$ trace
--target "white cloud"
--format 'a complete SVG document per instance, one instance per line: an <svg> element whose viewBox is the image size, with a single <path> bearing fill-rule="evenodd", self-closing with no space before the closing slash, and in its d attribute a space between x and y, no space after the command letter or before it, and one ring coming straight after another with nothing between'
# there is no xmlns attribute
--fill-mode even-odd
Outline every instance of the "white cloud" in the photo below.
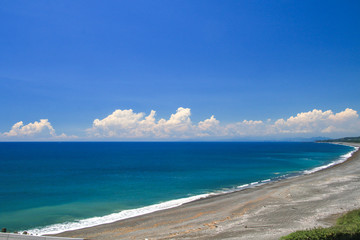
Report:
<svg viewBox="0 0 360 240"><path fill-rule="evenodd" d="M347 107L344 111L334 114L336 115L332 114L329 117L329 118L334 121L339 122L343 122L350 121L358 119L359 116L356 111L348 108Z"/></svg>
<svg viewBox="0 0 360 240"><path fill-rule="evenodd" d="M79 137L75 135L67 135L64 133L62 133L62 134L54 136L54 139L57 140L69 140L76 139Z"/></svg>
<svg viewBox="0 0 360 240"><path fill-rule="evenodd" d="M35 121L35 122L24 125L23 121L20 121L14 124L10 130L10 131L1 134L2 137L9 138L45 138L62 139L73 138L76 136L67 136L66 134L56 135L55 130L52 126L48 119L40 119L40 121Z"/></svg>
<svg viewBox="0 0 360 240"><path fill-rule="evenodd" d="M190 117L191 113L189 108L183 108L181 107L177 109L176 113L170 116L169 120L160 119L157 123L155 117L156 113L153 109L149 115L145 117L145 113L134 113L132 109L126 110L116 110L111 114L102 120L96 119L93 122L93 127L87 130L90 135L101 137L113 137L128 138L151 137L161 138L170 137L187 137L193 128Z"/></svg>
<svg viewBox="0 0 360 240"><path fill-rule="evenodd" d="M156 119L156 111L152 110L148 115L142 112L136 113L132 109L124 110L117 109L111 114L102 119L95 119L91 128L86 130L88 136L81 139L111 138L116 139L163 139L218 138L263 137L271 139L275 137L318 136L326 136L330 137L343 136L360 135L360 121L358 112L348 108L343 111L336 113L330 110L324 111L316 109L307 112L303 112L287 118L283 118L275 120L267 119L263 121L259 120L243 120L238 122L227 124L223 124L213 115L209 118L194 124L191 119L191 109L180 107L167 119L164 118ZM75 136L69 136L63 133L58 135L48 119L41 119L41 120L26 124L21 121L14 124L11 129L7 132L0 134L0 139L54 140L68 140L78 138Z"/></svg>
<svg viewBox="0 0 360 240"><path fill-rule="evenodd" d="M129 110L115 110L112 114L101 120L97 119L93 120L93 128L95 136L114 137L119 137L128 135L129 137L138 136L137 132L139 131L139 125L145 124L143 125L151 124L153 111L146 119L142 120L144 113L134 113L132 109Z"/></svg>
<svg viewBox="0 0 360 240"><path fill-rule="evenodd" d="M195 133L191 132L195 130L190 118L191 114L191 110L189 108L185 108L179 107L176 112L175 114L172 114L169 120L161 119L159 120L157 124L155 122L155 127L153 130L153 132L156 136L161 137L172 137L170 136L179 137L188 137L194 134Z"/></svg>
<svg viewBox="0 0 360 240"><path fill-rule="evenodd" d="M360 129L360 123L359 116L356 111L348 108L341 112L335 114L330 110L324 111L315 109L311 111L297 114L296 117L292 116L286 120L282 119L277 120L272 126L271 132L278 133L320 133L349 132Z"/></svg>
<svg viewBox="0 0 360 240"><path fill-rule="evenodd" d="M225 128L226 135L234 137L239 136L253 136L264 135L266 126L262 121L258 120L244 120L241 122L239 122L231 124L226 125Z"/></svg>
<svg viewBox="0 0 360 240"><path fill-rule="evenodd" d="M39 122L37 121L33 122L35 123L30 123L26 125L24 125L22 121L18 122L14 124L9 132L6 132L2 135L10 137L21 136L33 136L39 134L44 134L52 136L55 136L55 131L48 120L49 119L42 119Z"/></svg>
<svg viewBox="0 0 360 240"><path fill-rule="evenodd" d="M203 120L194 125L191 120L191 109L181 107L167 119L160 119L157 121L155 117L156 113L153 109L149 115L142 113L135 113L132 109L126 110L116 110L111 114L103 119L94 119L92 128L86 130L90 136L100 137L121 138L184 138L209 137L238 137L292 135L310 135L314 134L329 135L336 133L351 133L360 132L360 122L358 113L354 110L348 108L338 113L334 113L330 110L324 111L315 109L308 112L299 113L286 119L282 119L274 120L268 119L264 121L258 120L245 120L225 125L221 125L220 121L216 119L213 115L208 119Z"/></svg>
<svg viewBox="0 0 360 240"><path fill-rule="evenodd" d="M224 135L223 130L224 129L220 126L220 122L212 115L210 119L207 119L198 123L198 136L222 136Z"/></svg>

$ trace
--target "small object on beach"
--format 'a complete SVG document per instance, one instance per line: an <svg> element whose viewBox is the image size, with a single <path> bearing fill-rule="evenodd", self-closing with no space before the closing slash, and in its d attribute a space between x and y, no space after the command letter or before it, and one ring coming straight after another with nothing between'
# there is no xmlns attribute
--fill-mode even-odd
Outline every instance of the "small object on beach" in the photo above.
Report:
<svg viewBox="0 0 360 240"><path fill-rule="evenodd" d="M247 228L247 225L245 225L245 228Z"/></svg>
<svg viewBox="0 0 360 240"><path fill-rule="evenodd" d="M21 234L25 235L29 234L25 231Z"/></svg>
<svg viewBox="0 0 360 240"><path fill-rule="evenodd" d="M1 231L2 232L4 233L8 230L6 228L2 228Z"/></svg>

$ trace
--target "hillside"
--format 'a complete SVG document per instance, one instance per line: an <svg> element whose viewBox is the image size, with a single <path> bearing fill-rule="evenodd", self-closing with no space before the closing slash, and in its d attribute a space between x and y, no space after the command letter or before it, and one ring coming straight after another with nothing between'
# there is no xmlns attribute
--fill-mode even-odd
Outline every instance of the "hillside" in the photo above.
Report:
<svg viewBox="0 0 360 240"><path fill-rule="evenodd" d="M323 140L317 141L315 142L351 142L360 143L360 136L358 137L347 137L336 139Z"/></svg>

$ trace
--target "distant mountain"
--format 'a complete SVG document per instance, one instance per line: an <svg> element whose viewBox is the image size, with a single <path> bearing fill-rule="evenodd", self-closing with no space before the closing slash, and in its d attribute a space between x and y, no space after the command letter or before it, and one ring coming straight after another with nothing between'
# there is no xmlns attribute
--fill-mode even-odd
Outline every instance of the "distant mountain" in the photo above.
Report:
<svg viewBox="0 0 360 240"><path fill-rule="evenodd" d="M320 140L316 141L319 142L351 142L360 143L360 136L358 137L348 137L336 139Z"/></svg>
<svg viewBox="0 0 360 240"><path fill-rule="evenodd" d="M302 137L299 137L295 138L290 138L282 139L282 141L297 142L314 142L330 140L332 140L327 137L314 137L308 138Z"/></svg>

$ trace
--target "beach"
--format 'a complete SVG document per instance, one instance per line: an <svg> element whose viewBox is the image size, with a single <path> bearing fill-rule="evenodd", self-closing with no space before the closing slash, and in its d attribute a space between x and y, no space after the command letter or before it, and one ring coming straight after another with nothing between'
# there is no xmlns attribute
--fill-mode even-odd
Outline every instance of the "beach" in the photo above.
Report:
<svg viewBox="0 0 360 240"><path fill-rule="evenodd" d="M358 183L360 178L360 154L358 150L345 162L317 172L266 184L252 188L245 189L240 191L212 196L192 202L173 208L115 222L77 230L65 232L55 235L57 236L104 240L111 239L276 239L297 230L331 226L335 221L337 217L346 212L360 207L360 187ZM360 148L360 144L348 144Z"/></svg>

